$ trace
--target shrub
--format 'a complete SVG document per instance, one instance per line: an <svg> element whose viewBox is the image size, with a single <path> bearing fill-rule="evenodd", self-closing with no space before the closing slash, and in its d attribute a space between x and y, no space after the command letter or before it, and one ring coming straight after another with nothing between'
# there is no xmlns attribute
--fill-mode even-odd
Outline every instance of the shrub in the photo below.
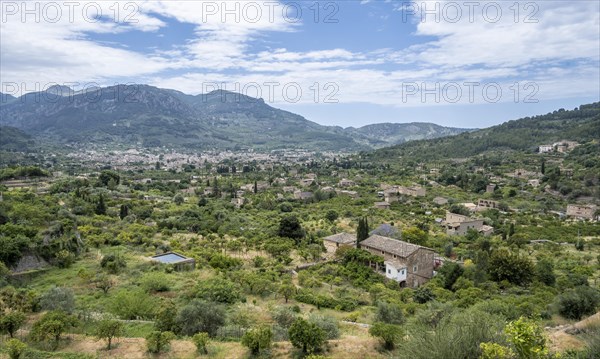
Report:
<svg viewBox="0 0 600 359"><path fill-rule="evenodd" d="M75 254L72 253L65 249L64 249L55 253L55 257L56 263L57 264L59 268L69 268L75 261Z"/></svg>
<svg viewBox="0 0 600 359"><path fill-rule="evenodd" d="M210 266L216 269L227 270L233 268L237 268L242 266L243 262L239 259L218 253L213 255L212 255L209 261Z"/></svg>
<svg viewBox="0 0 600 359"><path fill-rule="evenodd" d="M352 311L358 307L358 303L356 300L349 298L342 298L338 299L330 296L315 294L308 290L304 290L300 289L295 297L297 301L317 306L317 308L330 308L338 310L347 311Z"/></svg>
<svg viewBox="0 0 600 359"><path fill-rule="evenodd" d="M454 284L458 278L462 275L464 271L462 267L458 264L453 262L446 262L440 269L438 273L441 275L443 287L446 289L451 290Z"/></svg>
<svg viewBox="0 0 600 359"><path fill-rule="evenodd" d="M514 358L514 354L511 349L496 343L480 343L481 354L480 359L510 359Z"/></svg>
<svg viewBox="0 0 600 359"><path fill-rule="evenodd" d="M413 294L413 299L418 303L423 304L435 299L435 296L430 288L426 287L418 287Z"/></svg>
<svg viewBox="0 0 600 359"><path fill-rule="evenodd" d="M169 281L167 277L164 273L158 272L149 273L145 274L141 280L141 284L142 288L148 292L165 292L170 290Z"/></svg>
<svg viewBox="0 0 600 359"><path fill-rule="evenodd" d="M544 284L548 286L554 286L556 282L556 277L554 271L554 265L552 261L548 259L543 259L538 261L535 267L536 276L539 281Z"/></svg>
<svg viewBox="0 0 600 359"><path fill-rule="evenodd" d="M225 311L222 306L214 303L205 302L200 300L195 300L190 303L181 309L176 318L176 326L181 334L190 336L202 332L207 332L212 338L216 335L219 328L225 324Z"/></svg>
<svg viewBox="0 0 600 359"><path fill-rule="evenodd" d="M561 315L569 319L580 319L584 316L593 314L600 303L600 293L596 289L586 286L579 286L572 290L564 293L558 297L558 310Z"/></svg>
<svg viewBox="0 0 600 359"><path fill-rule="evenodd" d="M399 339L401 335L401 328L396 325L379 322L375 322L369 329L369 334L380 339L383 343L384 348L388 350L394 349L396 343Z"/></svg>
<svg viewBox="0 0 600 359"><path fill-rule="evenodd" d="M420 325L411 326L407 328L408 340L402 343L402 349L398 351L398 357L404 359L442 359L465 358L478 358L480 353L479 345L483 342L498 342L498 334L503 328L503 319L480 311L468 310L466 311L442 316L434 330Z"/></svg>
<svg viewBox="0 0 600 359"><path fill-rule="evenodd" d="M294 312L291 307L286 307L281 306L274 309L272 314L272 318L274 319L276 323L287 330L293 323L297 317L297 313Z"/></svg>
<svg viewBox="0 0 600 359"><path fill-rule="evenodd" d="M383 302L378 302L377 306L376 315L376 321L385 323L390 324L394 324L399 325L404 323L404 316L402 308L400 305L391 303Z"/></svg>
<svg viewBox="0 0 600 359"><path fill-rule="evenodd" d="M102 268L106 270L111 273L116 274L120 272L120 270L126 267L126 261L121 255L117 254L108 254L103 257L100 264Z"/></svg>
<svg viewBox="0 0 600 359"><path fill-rule="evenodd" d="M123 319L129 320L140 319L150 319L154 317L155 313L155 309L157 304L155 299L142 290L136 289L138 290L120 290L114 297L111 305L110 306L112 312L116 315Z"/></svg>
<svg viewBox="0 0 600 359"><path fill-rule="evenodd" d="M197 351L203 354L208 354L208 345L210 342L210 338L207 332L196 333L192 338L192 342L193 341L197 349Z"/></svg>
<svg viewBox="0 0 600 359"><path fill-rule="evenodd" d="M548 355L547 341L544 335L543 329L534 322L521 317L521 318L516 321L511 322L506 326L504 331L508 337L509 342L514 346L515 350L520 358L540 358Z"/></svg>
<svg viewBox="0 0 600 359"><path fill-rule="evenodd" d="M50 311L60 310L68 313L72 313L75 307L75 303L73 291L69 288L61 287L53 287L41 296L40 304L42 309Z"/></svg>
<svg viewBox="0 0 600 359"><path fill-rule="evenodd" d="M241 299L241 295L239 290L239 286L227 279L222 277L215 277L203 281L199 281L196 287L196 296L199 298L214 302L225 303L231 304Z"/></svg>
<svg viewBox="0 0 600 359"><path fill-rule="evenodd" d="M25 351L27 347L27 345L19 340L17 339L11 338L5 343L6 349L10 359L19 359Z"/></svg>
<svg viewBox="0 0 600 359"><path fill-rule="evenodd" d="M42 341L53 340L53 349L57 349L62 334L68 329L77 325L77 321L76 318L62 311L53 311L47 313L33 325L30 335L33 340L41 342Z"/></svg>
<svg viewBox="0 0 600 359"><path fill-rule="evenodd" d="M154 325L155 329L159 331L168 331L177 332L176 326L177 308L173 302L168 299L161 304L156 313Z"/></svg>
<svg viewBox="0 0 600 359"><path fill-rule="evenodd" d="M250 349L252 355L256 355L265 350L266 349L270 348L273 336L272 329L267 326L261 326L252 329L246 332L242 337L241 343Z"/></svg>
<svg viewBox="0 0 600 359"><path fill-rule="evenodd" d="M321 315L313 313L308 318L309 323L314 323L318 327L325 333L325 337L327 340L336 339L340 337L340 333L337 320L334 317Z"/></svg>
<svg viewBox="0 0 600 359"><path fill-rule="evenodd" d="M151 353L159 353L167 348L170 343L176 336L171 332L166 332L154 331L146 336L146 342L147 350Z"/></svg>

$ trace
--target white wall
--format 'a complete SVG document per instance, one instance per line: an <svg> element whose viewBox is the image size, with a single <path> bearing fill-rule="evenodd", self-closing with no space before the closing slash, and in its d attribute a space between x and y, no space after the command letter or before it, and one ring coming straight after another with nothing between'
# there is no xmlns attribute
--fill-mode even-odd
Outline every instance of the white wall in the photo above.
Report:
<svg viewBox="0 0 600 359"><path fill-rule="evenodd" d="M407 268L400 268L396 269L396 268L389 264L386 264L386 274L385 274L387 278L392 279L399 282L404 281L406 280L407 276Z"/></svg>

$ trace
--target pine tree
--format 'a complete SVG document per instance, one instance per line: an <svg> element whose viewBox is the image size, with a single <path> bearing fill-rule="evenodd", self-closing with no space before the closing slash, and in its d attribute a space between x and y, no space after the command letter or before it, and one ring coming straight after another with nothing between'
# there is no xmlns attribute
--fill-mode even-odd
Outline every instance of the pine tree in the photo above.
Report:
<svg viewBox="0 0 600 359"><path fill-rule="evenodd" d="M257 181L255 179L254 184L254 193L256 194L258 191Z"/></svg>

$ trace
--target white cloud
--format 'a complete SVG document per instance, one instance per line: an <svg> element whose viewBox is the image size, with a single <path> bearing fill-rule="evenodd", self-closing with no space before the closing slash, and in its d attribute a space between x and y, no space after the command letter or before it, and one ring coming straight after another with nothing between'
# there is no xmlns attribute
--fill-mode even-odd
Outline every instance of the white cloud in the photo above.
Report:
<svg viewBox="0 0 600 359"><path fill-rule="evenodd" d="M1 23L1 75L4 82L43 82L96 81L102 83L136 81L193 93L201 92L203 83L224 82L234 91L236 85L260 84L266 99L268 88L263 84L276 81L281 84L275 95L275 103L285 101L281 88L285 83L297 83L304 91L300 103L314 102L314 85L318 82L320 89L318 101L322 101L328 92L324 87L327 82L340 87L336 97L342 103L362 102L385 105L436 106L436 101L423 101L419 93L404 102L403 93L410 84L425 85L429 88L456 83L462 86L466 82L499 83L505 91L501 101L512 101L510 86L517 82L536 82L539 86L539 97L548 98L587 96L598 93L599 81L600 12L598 2L538 2L537 23L524 23L527 8L521 8L519 21L515 24L512 2L496 2L502 5L503 16L495 24L485 20L480 8L472 23L466 15L458 22L426 20L422 22L416 17L414 37L422 42L406 48L388 48L367 52L360 52L339 48L291 51L279 44L273 48L263 41L272 32L296 32L303 26L301 22L292 22L264 4L273 2L227 2L229 9L238 12L238 22L220 6L226 2L202 1L147 1L137 2L136 23L122 21L127 12L122 8L117 20L110 7L111 2L103 3L102 12L109 17L103 21L93 22L80 19L55 23L10 21ZM163 36L155 33L168 26L171 21L193 25L193 31L171 47L157 49L149 54L91 40L90 34L116 34L133 31L146 32L150 36ZM404 4L398 11L408 11L410 5ZM480 95L475 99L480 102L486 100ZM440 9L448 2L439 2ZM466 95L461 101L469 101Z"/></svg>

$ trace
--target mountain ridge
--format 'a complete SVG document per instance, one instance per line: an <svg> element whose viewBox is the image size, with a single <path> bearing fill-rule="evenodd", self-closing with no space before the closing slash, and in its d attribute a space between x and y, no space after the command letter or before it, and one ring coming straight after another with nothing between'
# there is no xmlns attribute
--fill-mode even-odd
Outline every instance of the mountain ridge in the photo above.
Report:
<svg viewBox="0 0 600 359"><path fill-rule="evenodd" d="M299 115L270 106L262 99L222 90L216 90L205 94L191 95L176 90L160 88L148 85L116 85L76 92L65 86L53 86L48 91L28 94L0 103L1 125L16 127L33 136L41 136L60 143L126 143L152 147L161 146L197 148L252 148L263 149L296 148L319 150L345 150L349 151L366 150L404 142L408 139L428 138L461 133L467 129L453 129L431 124L426 126L421 124L371 125L365 129L343 128L318 124Z"/></svg>

